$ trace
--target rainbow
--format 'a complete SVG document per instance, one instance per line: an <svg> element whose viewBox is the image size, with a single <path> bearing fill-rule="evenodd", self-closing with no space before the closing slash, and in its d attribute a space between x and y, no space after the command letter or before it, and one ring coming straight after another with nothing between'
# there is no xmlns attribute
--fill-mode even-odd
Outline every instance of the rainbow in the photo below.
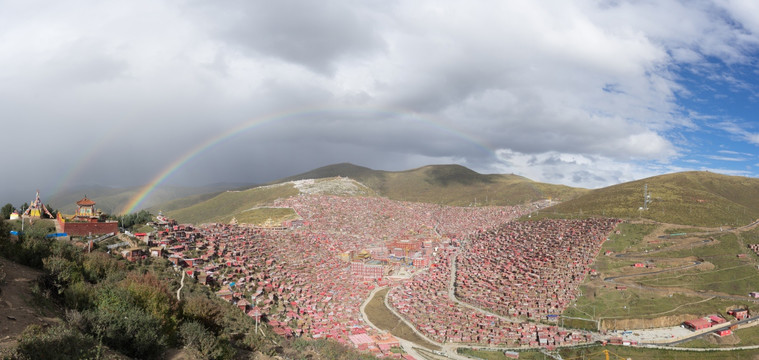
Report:
<svg viewBox="0 0 759 360"><path fill-rule="evenodd" d="M403 115L432 125L476 145L492 155L496 152L481 140L463 132L452 128L440 122L414 112L400 109L374 108L364 107L360 108L314 108L275 113L252 119L204 141L175 160L159 173L146 185L139 190L130 200L120 213L125 214L132 213L153 190L185 164L203 152L225 140L256 127L281 120L303 115L315 114L342 111L356 111L380 114Z"/></svg>
<svg viewBox="0 0 759 360"><path fill-rule="evenodd" d="M55 197L60 192L68 187L70 182L88 166L90 165L97 155L106 144L110 143L112 138L117 134L122 132L120 128L116 127L109 127L110 130L103 136L99 136L98 141L88 142L89 144L83 152L81 148L77 148L77 152L85 154L78 158L72 166L66 166L67 170L63 175L58 177L59 180L50 193L50 197Z"/></svg>

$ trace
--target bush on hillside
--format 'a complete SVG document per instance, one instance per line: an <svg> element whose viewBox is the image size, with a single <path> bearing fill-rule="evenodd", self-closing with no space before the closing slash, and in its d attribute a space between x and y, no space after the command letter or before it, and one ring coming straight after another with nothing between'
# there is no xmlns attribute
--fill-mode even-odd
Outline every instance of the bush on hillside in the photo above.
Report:
<svg viewBox="0 0 759 360"><path fill-rule="evenodd" d="M182 324L179 328L179 334L185 348L191 356L197 359L228 359L232 358L234 351L228 343L220 341L213 333L204 327L201 323L194 321L190 321Z"/></svg>
<svg viewBox="0 0 759 360"><path fill-rule="evenodd" d="M68 327L64 325L58 325L45 329L38 325L32 325L26 328L20 338L19 343L15 350L15 352L8 357L12 359L48 359L52 360L85 359L97 358L99 348L96 342L92 337L82 333L76 329Z"/></svg>

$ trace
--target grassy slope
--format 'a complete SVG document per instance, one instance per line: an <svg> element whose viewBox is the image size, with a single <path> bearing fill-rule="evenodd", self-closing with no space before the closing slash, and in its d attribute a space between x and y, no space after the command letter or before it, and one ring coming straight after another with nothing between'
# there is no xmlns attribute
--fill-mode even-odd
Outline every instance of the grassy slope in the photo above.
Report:
<svg viewBox="0 0 759 360"><path fill-rule="evenodd" d="M658 176L608 187L591 191L583 195L550 208L545 211L569 214L590 214L611 216L623 218L636 218L641 217L662 222L698 226L731 226L748 224L759 217L759 202L755 201L759 196L759 179L723 175L707 172L684 172ZM639 207L643 206L643 190L646 183L653 199L647 211L640 211Z"/></svg>
<svg viewBox="0 0 759 360"><path fill-rule="evenodd" d="M284 184L279 186L259 187L242 191L231 191L222 193L212 198L185 208L169 211L167 212L167 216L175 219L179 222L184 223L228 222L235 216L245 211L271 202L279 198L284 198L297 195L299 191L290 184Z"/></svg>
<svg viewBox="0 0 759 360"><path fill-rule="evenodd" d="M337 164L320 168L301 174L279 180L274 183L296 180L339 176L350 177L373 189L379 194L394 200L399 200L434 203L457 206L467 206L473 204L476 200L478 205L512 205L545 198L564 199L574 198L588 190L573 188L567 186L538 183L518 175L500 174L484 175L459 165L432 165L410 170L395 172L374 170L350 164Z"/></svg>
<svg viewBox="0 0 759 360"><path fill-rule="evenodd" d="M759 354L759 349L724 352L704 352L674 351L625 346L616 346L608 345L604 347L598 346L571 348L563 348L559 350L560 355L565 359L576 359L599 360L606 359L603 349L609 350L611 359L650 359L673 360L707 359L710 360L714 359L725 360L752 359Z"/></svg>
<svg viewBox="0 0 759 360"><path fill-rule="evenodd" d="M660 275L640 278L638 282L646 286L659 287L678 287L696 290L708 290L743 296L759 288L759 279L756 268L756 258L754 254L739 243L737 234L726 234L716 237L717 242L712 245L655 254L651 255L652 258L682 258L694 256L714 265L714 269L706 271L694 270L681 271L676 274ZM747 253L746 259L737 258L737 254ZM756 234L756 229L751 232Z"/></svg>
<svg viewBox="0 0 759 360"><path fill-rule="evenodd" d="M280 222L286 220L293 220L299 217L297 213L292 208L255 208L257 209L247 210L239 214L234 216L237 219L238 223L255 224L264 224L268 219L272 219L273 221Z"/></svg>
<svg viewBox="0 0 759 360"><path fill-rule="evenodd" d="M284 221L299 218L294 210L267 207L271 202L277 199L298 195L300 192L356 196L377 196L373 190L347 178L327 178L316 180L307 184L301 184L301 190L297 189L292 183L286 183L257 187L245 190L224 192L213 194L198 195L188 198L175 200L155 208L162 209L170 217L184 223L223 222L227 223L234 218L240 223L255 224L262 224L269 219L277 223Z"/></svg>
<svg viewBox="0 0 759 360"><path fill-rule="evenodd" d="M165 202L149 208L147 210L153 214L157 214L161 211L166 212L183 209L213 198L225 192L212 192L214 193L199 194L185 197Z"/></svg>
<svg viewBox="0 0 759 360"><path fill-rule="evenodd" d="M668 259L699 258L714 264L713 270L683 270L633 278L628 281L656 288L666 288L675 287L694 290L709 290L744 296L759 285L756 278L756 271L749 261L740 259L734 256L739 253L748 253L747 249L739 245L734 234L725 234L718 236L713 244L678 250L666 251L667 246L677 246L677 240L656 244L664 247L663 251L645 254L644 249L657 250L642 239L658 226L647 224L623 224L619 226L620 234L612 234L609 241L605 242L593 267L601 273L601 278L613 275L622 275L629 271L631 264L645 259L658 262ZM708 296L692 296L675 291L655 292L631 287L624 291L615 290L613 284L587 278L581 288L582 295L576 300L576 305L566 309L564 316L588 318L613 317L638 319L687 314L701 315L711 313L723 313L728 306L748 305L748 300L740 301L715 298L708 301ZM740 235L745 243L759 242L759 230L755 229ZM624 258L603 255L606 250L612 251L616 254L630 252L641 254L640 257ZM591 283L609 285L607 286L590 286ZM665 269L667 266L657 266L657 270ZM749 258L754 259L754 255L750 253Z"/></svg>
<svg viewBox="0 0 759 360"><path fill-rule="evenodd" d="M241 223L257 223L270 217L276 221L295 218L293 212L285 213L281 211L251 210L265 205L275 199L296 195L298 191L286 182L305 179L318 179L327 182L338 176L351 178L368 187L366 190L357 189L359 195L366 196L374 196L378 194L396 200L436 203L445 205L464 206L472 205L476 200L478 205L493 205L518 204L543 198L572 198L588 190L558 185L541 184L516 175L482 175L459 165L437 165L399 172L378 171L349 164L339 164L321 168L272 183L282 185L261 187L235 192L226 192L198 195L175 200L152 207L152 211L162 210L169 216L180 222L198 223L207 222L228 222L234 217ZM335 192L340 193L339 186L335 185ZM283 186L292 191L283 191ZM327 188L326 193L334 193ZM332 182L339 185L339 181Z"/></svg>
<svg viewBox="0 0 759 360"><path fill-rule="evenodd" d="M385 331L389 332L395 336L412 342L430 349L441 350L438 346L428 342L423 338L418 335L400 319L385 306L384 300L390 289L384 289L377 292L368 304L365 309L368 319L376 326Z"/></svg>

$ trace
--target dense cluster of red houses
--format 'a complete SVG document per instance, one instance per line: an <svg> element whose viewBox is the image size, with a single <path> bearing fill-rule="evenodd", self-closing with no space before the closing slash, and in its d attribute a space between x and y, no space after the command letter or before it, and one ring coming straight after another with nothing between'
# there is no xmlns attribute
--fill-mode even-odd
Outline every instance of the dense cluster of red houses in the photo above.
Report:
<svg viewBox="0 0 759 360"><path fill-rule="evenodd" d="M509 222L500 227L479 233L467 242L457 260L456 277L456 292L460 299L503 315L537 318L560 314L570 302L576 298L578 286L584 279L603 242L620 220L592 218L581 220L552 220Z"/></svg>
<svg viewBox="0 0 759 360"><path fill-rule="evenodd" d="M419 236L427 236L456 238L471 234L475 231L493 227L534 210L540 205L526 205L510 207L448 207L439 205L422 203L400 202L378 197L302 196L276 201L275 206L292 208L302 217L312 230L328 233L340 232L368 239L383 239L394 240Z"/></svg>
<svg viewBox="0 0 759 360"><path fill-rule="evenodd" d="M215 287L217 296L234 304L249 315L267 322L278 333L284 336L301 336L313 338L328 338L389 356L385 351L392 339L384 339L361 320L360 305L375 286L387 284L388 279L377 278L375 266L398 254L409 260L404 264L424 266L435 256L445 258L459 238L508 221L533 209L529 206L511 207L454 208L426 204L399 202L378 198L343 197L316 195L303 195L276 202L276 206L293 207L302 218L298 225L285 231L220 224L210 224L195 228L189 225L170 225L151 240L150 255L166 257L200 282ZM559 344L572 334L553 334L540 341L533 335L550 328L519 324L536 339L532 344ZM360 253L367 255L360 275L351 271L359 267L352 257ZM490 322L492 317L473 311L469 314L483 322ZM449 341L488 342L478 339L465 339L463 332L460 338L451 337ZM565 336L554 341L553 336ZM433 266L431 273L439 270Z"/></svg>
<svg viewBox="0 0 759 360"><path fill-rule="evenodd" d="M548 326L525 322L518 323L505 320L499 317L459 305L449 297L449 288L452 262L456 249L448 247L439 249L431 261L431 266L427 272L417 275L410 281L403 284L389 293L390 304L427 336L439 342L456 342L511 346L541 346L548 347L580 343L590 341L590 334L578 331L572 332L561 330L554 326ZM456 257L465 256L469 253L463 252Z"/></svg>

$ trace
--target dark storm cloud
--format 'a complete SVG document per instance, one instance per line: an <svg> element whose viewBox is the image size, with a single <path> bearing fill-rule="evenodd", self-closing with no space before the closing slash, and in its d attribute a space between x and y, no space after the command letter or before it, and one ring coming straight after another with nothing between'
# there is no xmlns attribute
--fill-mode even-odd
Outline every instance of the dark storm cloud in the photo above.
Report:
<svg viewBox="0 0 759 360"><path fill-rule="evenodd" d="M59 84L67 86L72 86L109 81L126 74L127 64L123 61L107 53L100 43L91 39L80 39L68 44L51 58L45 60L42 65L43 71L39 76L41 80L45 81L46 85Z"/></svg>
<svg viewBox="0 0 759 360"><path fill-rule="evenodd" d="M334 0L320 1L294 0L274 1L237 1L214 3L215 9L203 8L219 15L226 22L214 24L218 36L222 39L238 45L245 51L255 55L272 56L296 64L304 66L318 73L329 74L335 71L338 61L349 56L366 55L382 49L384 43L377 31L374 11L356 2Z"/></svg>

